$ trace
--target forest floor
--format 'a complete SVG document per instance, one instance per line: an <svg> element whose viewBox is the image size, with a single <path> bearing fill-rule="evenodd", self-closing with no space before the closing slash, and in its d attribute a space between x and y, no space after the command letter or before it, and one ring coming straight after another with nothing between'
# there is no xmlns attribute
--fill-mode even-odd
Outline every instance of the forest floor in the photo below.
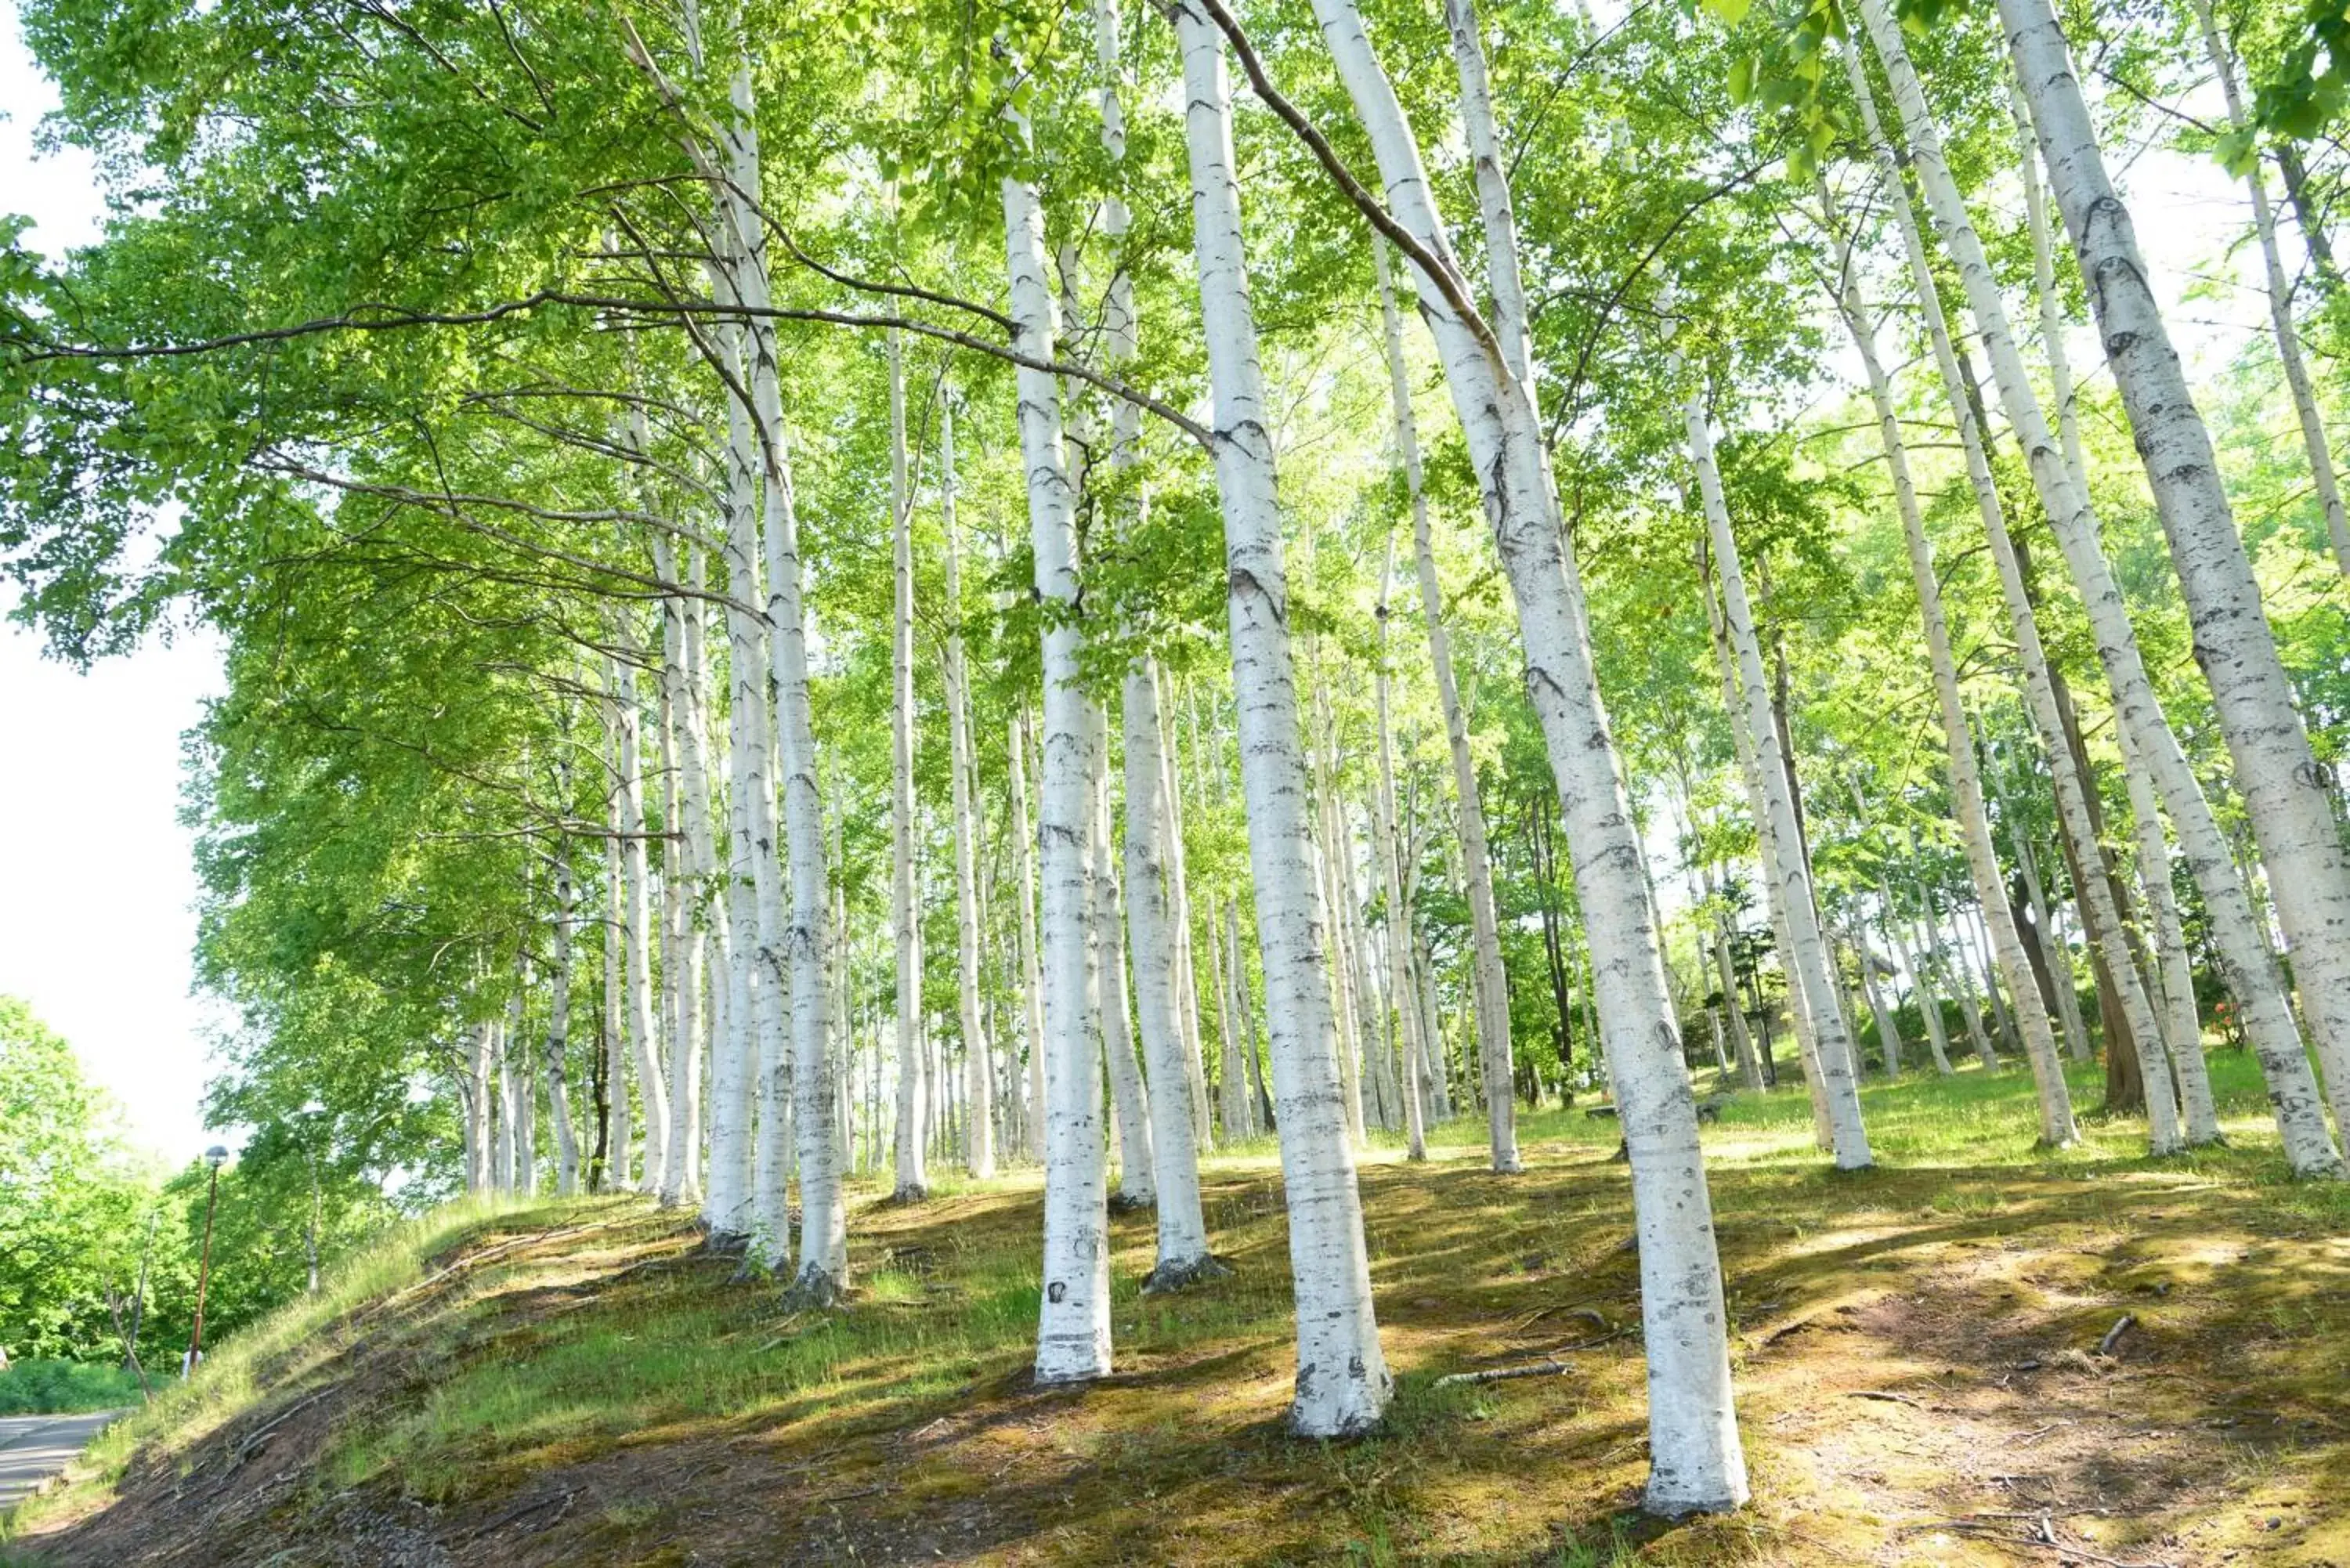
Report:
<svg viewBox="0 0 2350 1568"><path fill-rule="evenodd" d="M2232 1147L2159 1162L2142 1158L2142 1123L2091 1123L2081 1148L2033 1154L2029 1080L2020 1068L1866 1090L1879 1168L1839 1177L1813 1153L1798 1093L1740 1101L1707 1130L1753 1503L1735 1515L1659 1526L1631 1512L1645 1469L1643 1372L1627 1179L1609 1125L1575 1108L1524 1118L1525 1174L1489 1175L1464 1123L1423 1167L1381 1148L1361 1172L1379 1321L1399 1391L1380 1436L1327 1446L1284 1437L1292 1332L1279 1175L1270 1146L1215 1158L1204 1174L1210 1223L1234 1275L1179 1297L1140 1298L1152 1241L1147 1214L1115 1220L1117 1376L1076 1391L1030 1384L1040 1193L1032 1171L894 1209L863 1190L851 1226L856 1301L843 1313L785 1314L775 1290L701 1252L683 1221L629 1199L442 1213L353 1264L321 1296L225 1344L203 1378L102 1438L78 1481L1 1530L0 1558L53 1568L855 1563L2060 1564L2350 1564L2350 1189L2284 1181L2249 1062L2215 1052ZM1566 1374L1439 1389L1438 1376L1553 1357Z"/></svg>

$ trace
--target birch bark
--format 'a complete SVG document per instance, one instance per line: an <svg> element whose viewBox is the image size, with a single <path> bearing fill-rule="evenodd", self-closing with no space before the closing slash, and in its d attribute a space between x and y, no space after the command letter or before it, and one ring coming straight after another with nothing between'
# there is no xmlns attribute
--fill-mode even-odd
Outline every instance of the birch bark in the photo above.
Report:
<svg viewBox="0 0 2350 1568"><path fill-rule="evenodd" d="M899 336L893 329L887 341L890 450L890 491L893 574L891 858L892 920L896 956L896 1051L897 1078L893 1201L910 1203L927 1196L928 1076L921 1032L921 955L914 862L915 800L914 796L913 573L902 358Z"/></svg>
<svg viewBox="0 0 2350 1568"><path fill-rule="evenodd" d="M2338 569L2350 576L2350 514L2346 515L2337 474L2292 313L2293 289L2279 252L2274 214L2262 163L2256 160L2245 177L2251 199L2255 234L2262 257L2269 310L2281 368L2303 437L2315 493L2325 519ZM2248 120L2231 53L2215 24L2210 0L2192 0L2205 49L2223 89L2230 128L2241 135L2247 130Z"/></svg>
<svg viewBox="0 0 2350 1568"><path fill-rule="evenodd" d="M948 623L943 670L949 712L957 917L958 1019L966 1055L967 1099L971 1108L967 1168L972 1177L984 1179L995 1175L993 1081L993 1056L980 1008L980 918L976 870L976 824L972 800L974 764L971 738L968 675L963 637L952 399L942 396L940 410L941 507L945 540L945 587Z"/></svg>
<svg viewBox="0 0 2350 1568"><path fill-rule="evenodd" d="M2079 514L2059 528L2060 537L2089 528L2085 555L2094 560L2094 573L2074 561L2075 581L2103 574L2103 592L2084 588L2099 644L2118 698L2133 668L2143 702L2152 705L2131 631L2086 515L2024 370L1973 229L1945 164L1919 88L1898 37L1880 26L1882 0L1860 0L1872 39L1886 65L1908 135L1911 167L1918 171L1945 244L1958 259L1977 325L1991 349L2003 402L2022 442L2050 515ZM2060 817L2076 844L2097 844L2015 551L1939 306L1939 299L1913 217L1901 223L1916 286L1966 452L1970 474L2016 637L2027 701L2048 754ZM2158 1061L2161 1036L2137 977L2106 880L2091 874L2077 879L2091 932L2107 969L2148 1087L2149 1140L2154 1154L2168 1154L2180 1147L2168 1068ZM2068 559L2079 554L2083 540L2066 540ZM1855 81L1863 81L1856 57L1848 61ZM2123 707L2124 723L2142 722L2135 718ZM1865 120L1874 121L1873 109L1864 104ZM1903 219L1907 205L1897 202L1897 220Z"/></svg>
<svg viewBox="0 0 2350 1568"><path fill-rule="evenodd" d="M616 656L607 655L604 711L608 776L606 808L607 836L602 854L605 885L603 925L603 970L600 981L605 1087L604 1158L598 1189L627 1190L634 1189L633 1127L629 1081L627 972L623 933L628 915L619 739Z"/></svg>
<svg viewBox="0 0 2350 1568"><path fill-rule="evenodd" d="M1795 964L1793 918L1788 906L1788 880L1783 870L1787 852L1766 803L1755 734L1748 719L1728 629L1715 590L1711 572L1703 563L1711 554L1710 546L1700 560L1701 583L1719 679L1757 840L1757 857L1774 941L1787 981L1789 1012L1797 1046L1798 1064L1805 1086L1816 1147L1830 1151L1835 1146L1825 1086L1820 1072L1809 997Z"/></svg>
<svg viewBox="0 0 2350 1568"><path fill-rule="evenodd" d="M1099 1012L1100 981L1089 927L1095 722L1080 680L1079 573L1071 489L1063 445L1059 381L1052 373L1024 366L1017 372L1019 428L1028 496L1036 594L1044 607L1045 718L1038 809L1043 890L1045 1194L1042 1298L1035 1376L1044 1383L1086 1380L1106 1375L1110 1367L1109 1282ZM1050 286L1041 208L1034 186L1008 174L1001 184L1015 347L1035 359L1055 354L1058 315Z"/></svg>
<svg viewBox="0 0 2350 1568"><path fill-rule="evenodd" d="M651 976L651 932L650 880L642 787L640 710L632 670L617 655L607 663L619 759L619 793L625 903L622 914L628 1037L636 1061L645 1144L639 1189L658 1191L667 1176L670 1121L666 1082L660 1057Z"/></svg>
<svg viewBox="0 0 2350 1568"><path fill-rule="evenodd" d="M753 1196L758 1042L753 995L757 952L752 803L769 789L764 764L767 747L760 720L767 675L765 652L759 639L756 561L756 461L751 410L733 391L742 376L742 329L731 325L718 331L727 435L721 500L728 658L726 850L723 880L726 940L720 943L725 1007L723 1027L714 1032L711 1082L709 1174L703 1209L708 1242L723 1251L748 1246L757 1222ZM712 257L713 293L733 299L733 268Z"/></svg>
<svg viewBox="0 0 2350 1568"><path fill-rule="evenodd" d="M1131 943L1137 1012L1144 1055L1157 1204L1157 1257L1143 1289L1153 1293L1179 1289L1213 1267L1200 1196L1193 1086L1175 1004L1175 970L1159 832L1137 830L1137 823L1157 826L1164 820L1164 761L1157 750L1163 732L1154 665L1140 660L1126 673L1123 696L1127 828L1124 842L1128 933Z"/></svg>
<svg viewBox="0 0 2350 1568"><path fill-rule="evenodd" d="M1399 460L1404 471L1413 519L1415 563L1434 677L1452 765L1463 876L1472 922L1472 1002L1477 1023L1480 1071L1486 1102L1491 1163L1497 1172L1514 1173L1523 1168L1515 1133L1513 1073L1505 977L1482 804L1454 667L1422 478L1420 456L1386 243L1378 239L1373 245ZM1488 180L1499 181L1499 166L1483 83L1483 63L1468 0L1451 0L1449 8L1463 78L1464 113L1472 101L1482 105L1482 151L1477 151L1481 198L1486 201L1489 241L1498 222L1513 237L1504 184L1496 197L1485 195ZM1510 288L1515 291L1519 338L1512 338L1496 243L1496 313L1504 347L1523 337L1523 303L1513 255L1509 263Z"/></svg>
<svg viewBox="0 0 2350 1568"><path fill-rule="evenodd" d="M1100 978L1101 1032L1114 1110L1119 1158L1118 1188L1112 1202L1118 1209L1148 1209L1157 1202L1151 1118L1136 1058L1121 932L1126 925L1115 861L1117 851L1107 766L1098 766L1094 779L1091 847L1093 860L1091 930ZM1107 743L1106 716L1095 710L1103 725L1097 738L1097 756L1106 756Z"/></svg>
<svg viewBox="0 0 2350 1568"><path fill-rule="evenodd" d="M1037 893L1032 848L1035 842L1030 821L1025 751L1026 718L1024 712L1014 715L1008 740L1013 828L1012 842L1018 901L1018 946L1021 1013L1024 1026L1028 1091L1025 1122L1028 1158L1043 1163L1046 1127L1044 1027L1036 923Z"/></svg>
<svg viewBox="0 0 2350 1568"><path fill-rule="evenodd" d="M568 836L557 838L553 856L555 913L552 925L548 1022L545 1047L545 1070L550 1113L556 1140L558 1195L570 1198L579 1191L580 1152L571 1114L567 1076L576 894ZM567 755L556 763L559 798L567 813L571 797Z"/></svg>
<svg viewBox="0 0 2350 1568"><path fill-rule="evenodd" d="M1858 284L1851 245L1835 222L1832 200L1823 179L1818 185L1824 220L1835 241L1841 314L1862 359L1919 602L1959 826L1977 898L1990 926L1992 947L2017 1015L2018 1029L2034 1079L2043 1147L2063 1147L2077 1141L2078 1133L2051 1024L2008 905L2005 878L1997 863L1968 716L1963 706L1937 568L1918 504L1890 382L1878 355L1875 321ZM1866 992L1875 1008L1873 982Z"/></svg>
<svg viewBox="0 0 2350 1568"><path fill-rule="evenodd" d="M1278 495L1244 253L1222 38L1198 0L1169 4L1182 57L1197 269L1211 378L1217 480L1224 522L1229 616L1243 784L1286 1204L1297 1332L1297 1367L1289 1426L1302 1437L1335 1437L1364 1431L1378 1423L1393 1391L1376 1328L1357 1175L1344 1113L1325 946L1329 935L1315 878L1292 656Z"/></svg>
<svg viewBox="0 0 2350 1568"><path fill-rule="evenodd" d="M1654 908L1646 896L1622 774L1592 667L1586 609L1544 456L1541 421L1529 393L1494 351L1492 334L1454 306L1461 272L1433 202L1416 141L1352 0L1315 0L1315 12L1339 77L1371 141L1390 211L1442 276L1413 262L1414 283L1438 345L1522 624L1529 689L1553 761L1593 954L1633 1176L1648 1373L1651 1469L1643 1506L1666 1516L1738 1507L1748 1492L1732 1406L1720 1272L1691 1096L1673 1029Z"/></svg>
<svg viewBox="0 0 2350 1568"><path fill-rule="evenodd" d="M1707 521L1720 584L1723 623L1738 668L1743 713L1732 713L1733 722L1743 722L1755 744L1762 800L1780 853L1779 876L1792 938L1791 971L1803 994L1811 1023L1822 1099L1826 1107L1834 1160L1840 1169L1864 1169L1873 1163L1857 1097L1852 1042L1846 1033L1814 898L1810 868L1803 857L1778 725L1773 715L1736 544L1713 455L1711 438L1701 395L1692 392L1683 406L1688 441Z"/></svg>
<svg viewBox="0 0 2350 1568"><path fill-rule="evenodd" d="M2316 1087L2274 981L2273 963L2210 810L2152 692L2120 595L2097 543L2095 523L2042 414L1979 243L1949 171L1918 82L1880 0L1860 0L1863 20L1887 73L1908 134L1912 162L1967 289L1970 308L1991 355L2002 398L2089 615L2119 722L2147 764L2208 907L2230 982L2252 1032L2291 1165L2300 1174L2334 1174L2343 1168L2316 1113ZM2034 630L2001 508L1916 223L1905 199L1893 203L1948 396L1968 451L1969 469L2023 653L2028 702L2049 753L2060 806L2077 842L2094 844ZM1846 62L1881 168L1898 181L1892 151L1878 127L1856 54ZM2337 1074L2321 1029L2318 1040L2339 1122L2350 1096L2350 1061ZM2095 937L2111 901L2096 877L2082 877L2085 917ZM2126 994L2126 955L2114 977ZM2140 993L2137 1007L2151 1027L2150 1011Z"/></svg>

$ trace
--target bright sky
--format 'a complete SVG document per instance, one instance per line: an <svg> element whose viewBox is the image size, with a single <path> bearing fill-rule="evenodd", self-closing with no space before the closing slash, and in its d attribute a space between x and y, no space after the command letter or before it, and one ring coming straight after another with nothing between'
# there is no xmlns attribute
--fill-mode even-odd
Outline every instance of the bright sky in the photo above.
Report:
<svg viewBox="0 0 2350 1568"><path fill-rule="evenodd" d="M189 995L195 891L187 832L178 824L181 738L220 682L218 643L207 634L146 647L82 677L41 658L36 638L0 623L0 733L10 737L9 765L0 768L0 821L11 828L8 893L0 898L0 992L22 996L79 1051L89 1075L122 1106L132 1140L177 1163L203 1147L200 1096L207 1075L206 1024L216 1011ZM57 99L18 39L14 0L0 3L0 209L34 216L33 244L53 254L95 237L100 213L92 166L78 153L36 156L36 128ZM2187 270L2205 264L2245 221L2241 192L2208 161L2157 153L2141 158L2124 176L2141 236L2168 306L2178 300ZM2241 286L2178 309L2173 328L2198 358L2227 353L2264 323L2260 295ZM2085 331L2073 350L2084 369L2096 364L2095 338ZM1673 887L1669 857L1659 881Z"/></svg>
<svg viewBox="0 0 2350 1568"><path fill-rule="evenodd" d="M0 623L0 732L10 739L0 772L0 820L10 826L5 897L0 897L0 992L22 997L78 1051L88 1074L120 1105L130 1141L179 1164L205 1145L199 1104L208 1068L203 1023L211 1010L189 995L195 891L188 834L177 824L181 734L198 720L200 700L220 685L218 645L206 634L149 646L82 676L41 657L39 639L21 628ZM14 4L0 0L0 208L35 217L31 244L52 254L95 237L100 213L88 161L78 154L35 157L36 121L57 100L18 41Z"/></svg>

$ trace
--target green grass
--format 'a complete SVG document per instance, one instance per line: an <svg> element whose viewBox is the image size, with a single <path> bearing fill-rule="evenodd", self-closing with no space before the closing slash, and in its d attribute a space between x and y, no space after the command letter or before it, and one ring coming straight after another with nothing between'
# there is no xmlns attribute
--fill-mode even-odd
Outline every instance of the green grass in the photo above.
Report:
<svg viewBox="0 0 2350 1568"><path fill-rule="evenodd" d="M673 1561L688 1537L712 1560L770 1558L812 1532L847 1561L962 1556L993 1563L1617 1564L2033 1561L1983 1534L2040 1495L1981 1478L2023 1447L2063 1497L2112 1497L2112 1515L2056 1515L2086 1561L2350 1561L2339 1500L2350 1485L2350 1186L2286 1180L2253 1064L2228 1050L2210 1057L2228 1146L2150 1160L2140 1119L2098 1117L2095 1069L2071 1069L2083 1142L2041 1150L2022 1065L1864 1087L1877 1170L1839 1175L1815 1152L1801 1089L1733 1097L1705 1132L1754 1504L1736 1516L1659 1529L1628 1511L1645 1469L1638 1276L1615 1125L1575 1107L1523 1116L1524 1177L1484 1171L1481 1119L1433 1128L1424 1166L1379 1137L1362 1160L1363 1201L1384 1346L1399 1386L1383 1429L1349 1445L1301 1444L1282 1435L1294 1331L1276 1148L1271 1139L1217 1154L1202 1170L1210 1230L1233 1276L1170 1298L1138 1293L1152 1253L1148 1214L1112 1222L1115 1376L1084 1390L1035 1390L1026 1377L1037 1314L1035 1173L941 1181L928 1203L896 1209L863 1183L851 1219L854 1302L843 1312L785 1314L775 1288L702 1253L680 1218L627 1199L436 1214L335 1278L325 1293L229 1342L197 1380L117 1428L91 1480L17 1526L74 1544L76 1568L168 1520L179 1476L331 1379L347 1390L265 1522L292 1535L355 1498L425 1510L453 1543L475 1530L559 1531L528 1554L577 1567ZM1445 1373L1555 1355L1573 1375L1440 1387ZM471 1253L537 1236L425 1291L417 1288L460 1240ZM2138 1322L2118 1359L2085 1355L2124 1311ZM577 1486L583 1501L505 1523L516 1509ZM1907 1533L1961 1521L1943 1546Z"/></svg>
<svg viewBox="0 0 2350 1568"><path fill-rule="evenodd" d="M0 1416L62 1414L101 1410L140 1403L141 1397L140 1382L133 1371L114 1366L58 1359L18 1360L0 1375Z"/></svg>

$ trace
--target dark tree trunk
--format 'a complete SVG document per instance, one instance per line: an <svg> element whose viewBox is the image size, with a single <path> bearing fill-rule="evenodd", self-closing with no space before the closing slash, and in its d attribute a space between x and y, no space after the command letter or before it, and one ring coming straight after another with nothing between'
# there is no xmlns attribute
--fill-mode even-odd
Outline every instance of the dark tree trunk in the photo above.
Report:
<svg viewBox="0 0 2350 1568"><path fill-rule="evenodd" d="M2055 981L2047 964L2043 936L2035 924L2028 895L2020 876L2009 877L2006 889L2011 916L2023 940L2022 944L2046 1012L2053 1019L2062 1017Z"/></svg>

